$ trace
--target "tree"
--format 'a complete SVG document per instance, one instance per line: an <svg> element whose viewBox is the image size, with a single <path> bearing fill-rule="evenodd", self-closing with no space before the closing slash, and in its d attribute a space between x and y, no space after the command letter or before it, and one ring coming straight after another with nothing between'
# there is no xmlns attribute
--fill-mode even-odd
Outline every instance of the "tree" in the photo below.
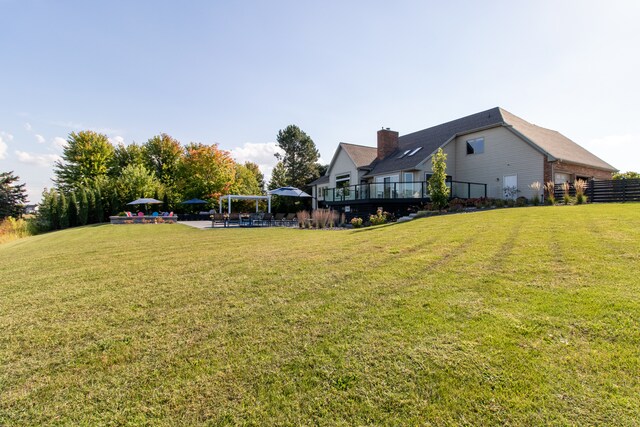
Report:
<svg viewBox="0 0 640 427"><path fill-rule="evenodd" d="M56 211L58 215L58 222L59 228L64 229L68 228L69 226L68 207L68 203L64 193L60 192L58 195L58 208Z"/></svg>
<svg viewBox="0 0 640 427"><path fill-rule="evenodd" d="M144 155L142 147L134 143L125 146L123 143L119 143L115 148L111 167L110 168L110 176L115 177L119 176L124 168L129 165L141 165L145 164Z"/></svg>
<svg viewBox="0 0 640 427"><path fill-rule="evenodd" d="M121 175L114 181L114 191L117 196L116 198L121 205L112 207L118 209L124 207L124 203L143 197L152 197L163 192L163 186L155 176L142 165L128 165L123 170Z"/></svg>
<svg viewBox="0 0 640 427"><path fill-rule="evenodd" d="M71 192L69 195L68 200L67 214L69 227L75 227L79 225L79 208L77 198L75 192Z"/></svg>
<svg viewBox="0 0 640 427"><path fill-rule="evenodd" d="M244 167L246 168L254 175L260 190L259 194L263 194L265 187L264 174L260 170L258 164L253 162L247 161L244 163Z"/></svg>
<svg viewBox="0 0 640 427"><path fill-rule="evenodd" d="M450 192L450 190L446 184L446 164L447 156L443 151L441 147L432 158L432 169L433 173L428 181L428 189L430 198L432 203L438 210L442 210L447 204Z"/></svg>
<svg viewBox="0 0 640 427"><path fill-rule="evenodd" d="M176 181L181 159L184 153L184 149L177 140L162 132L161 136L155 136L147 141L142 147L142 155L145 166L150 171L165 185L173 185Z"/></svg>
<svg viewBox="0 0 640 427"><path fill-rule="evenodd" d="M81 131L77 133L71 133L67 139L68 144L64 149L62 157L62 161L56 161L54 171L56 177L54 181L60 189L68 191L76 189L83 186L91 186L95 179L102 176L106 176L113 162L114 148L105 135L90 131Z"/></svg>
<svg viewBox="0 0 640 427"><path fill-rule="evenodd" d="M640 179L640 173L631 171L629 171L622 173L623 172L614 173L613 175L613 179L615 180L628 179Z"/></svg>
<svg viewBox="0 0 640 427"><path fill-rule="evenodd" d="M283 162L279 161L275 166L272 171L272 175L268 187L269 190L271 190L287 186L287 176L285 167Z"/></svg>
<svg viewBox="0 0 640 427"><path fill-rule="evenodd" d="M13 175L13 171L9 172L4 172L0 173L0 219L3 219L9 216L18 217L22 215L27 198L26 191L24 183L20 184L15 183L19 180L18 176Z"/></svg>
<svg viewBox="0 0 640 427"><path fill-rule="evenodd" d="M78 204L79 202L78 223L80 225L85 225L88 223L89 211L90 208L87 193L82 187L79 191L79 197Z"/></svg>
<svg viewBox="0 0 640 427"><path fill-rule="evenodd" d="M196 197L216 200L222 195L229 194L235 179L236 170L234 161L228 152L218 148L217 144L209 145L198 143L189 143L186 148L186 153L181 163L177 188L184 198L192 198Z"/></svg>
<svg viewBox="0 0 640 427"><path fill-rule="evenodd" d="M291 186L302 188L319 176L318 172L317 163L320 155L312 139L304 132L295 125L289 125L285 129L278 132L277 139L278 146L284 151L284 154L276 153L276 158L283 163L286 173L286 183Z"/></svg>

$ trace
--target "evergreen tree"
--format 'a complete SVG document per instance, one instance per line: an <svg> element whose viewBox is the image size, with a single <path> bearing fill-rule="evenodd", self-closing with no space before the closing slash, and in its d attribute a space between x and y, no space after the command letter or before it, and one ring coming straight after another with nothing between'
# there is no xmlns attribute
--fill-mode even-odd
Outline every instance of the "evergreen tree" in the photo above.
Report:
<svg viewBox="0 0 640 427"><path fill-rule="evenodd" d="M85 225L88 223L89 205L87 193L82 187L79 192L79 208L78 225Z"/></svg>
<svg viewBox="0 0 640 427"><path fill-rule="evenodd" d="M443 151L441 147L432 157L432 169L433 173L428 182L428 189L431 202L437 210L442 210L447 205L450 191L446 184L446 164L447 156Z"/></svg>
<svg viewBox="0 0 640 427"><path fill-rule="evenodd" d="M271 190L287 186L287 179L286 170L283 162L279 161L275 166L272 171L272 175L267 189Z"/></svg>
<svg viewBox="0 0 640 427"><path fill-rule="evenodd" d="M284 151L284 154L276 154L276 158L283 163L284 168L286 172L286 185L297 187L303 189L309 183L319 177L317 163L320 156L318 151L312 139L304 132L295 125L289 125L285 129L278 132L277 139L278 146Z"/></svg>
<svg viewBox="0 0 640 427"><path fill-rule="evenodd" d="M56 191L52 189L49 196L50 206L49 210L49 214L50 230L57 230L61 228L60 219L59 195Z"/></svg>
<svg viewBox="0 0 640 427"><path fill-rule="evenodd" d="M58 207L57 211L58 215L59 227L61 229L65 229L69 227L68 207L68 203L64 193L60 192L58 199Z"/></svg>
<svg viewBox="0 0 640 427"><path fill-rule="evenodd" d="M69 227L75 227L79 225L79 208L76 193L74 192L69 193L67 211L68 223Z"/></svg>
<svg viewBox="0 0 640 427"><path fill-rule="evenodd" d="M96 223L100 223L104 222L105 214L104 209L104 205L102 195L100 188L96 188L94 194L95 192L95 213Z"/></svg>
<svg viewBox="0 0 640 427"><path fill-rule="evenodd" d="M253 173L257 182L258 186L260 190L259 194L263 194L263 193L265 189L265 184L264 175L260 170L258 164L248 161L243 166Z"/></svg>
<svg viewBox="0 0 640 427"><path fill-rule="evenodd" d="M87 222L89 224L93 224L99 222L97 212L96 193L93 189L89 188L85 190L87 198L88 215Z"/></svg>
<svg viewBox="0 0 640 427"><path fill-rule="evenodd" d="M10 172L4 172L0 173L0 220L9 216L14 217L20 217L24 210L24 205L27 200L25 184L16 184L16 180L20 180L18 176L14 176L12 171Z"/></svg>

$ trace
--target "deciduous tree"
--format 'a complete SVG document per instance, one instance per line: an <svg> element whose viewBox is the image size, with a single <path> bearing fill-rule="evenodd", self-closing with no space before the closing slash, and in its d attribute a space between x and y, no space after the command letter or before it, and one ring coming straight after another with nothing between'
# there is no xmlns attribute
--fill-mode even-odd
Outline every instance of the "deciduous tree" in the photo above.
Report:
<svg viewBox="0 0 640 427"><path fill-rule="evenodd" d="M63 149L62 160L55 163L54 174L55 172L55 182L59 188L68 191L72 190L85 186L92 186L93 181L97 178L102 176L106 176L110 167L113 163L114 149L106 136L92 131L81 131L77 133L71 133L67 139L68 145Z"/></svg>
<svg viewBox="0 0 640 427"><path fill-rule="evenodd" d="M431 202L438 210L442 210L447 204L450 192L450 190L446 184L446 164L447 156L443 151L441 147L432 157L432 169L433 173L428 182L428 189Z"/></svg>

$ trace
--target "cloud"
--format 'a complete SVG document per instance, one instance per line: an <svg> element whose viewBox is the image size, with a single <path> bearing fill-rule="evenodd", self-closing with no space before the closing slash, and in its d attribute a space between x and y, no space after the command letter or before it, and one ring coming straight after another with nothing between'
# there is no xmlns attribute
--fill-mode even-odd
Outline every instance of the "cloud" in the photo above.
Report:
<svg viewBox="0 0 640 427"><path fill-rule="evenodd" d="M35 137L38 143L42 144L45 143L46 140L43 136L39 134L35 134Z"/></svg>
<svg viewBox="0 0 640 427"><path fill-rule="evenodd" d="M6 158L7 149L8 147L6 143L4 141L2 136L0 136L0 159L2 159Z"/></svg>
<svg viewBox="0 0 640 427"><path fill-rule="evenodd" d="M64 138L60 137L54 137L52 145L53 143L54 148L56 148L60 150L64 149L68 144L68 143Z"/></svg>
<svg viewBox="0 0 640 427"><path fill-rule="evenodd" d="M124 144L124 138L121 136L117 135L111 138L110 136L108 139L111 144L115 145Z"/></svg>
<svg viewBox="0 0 640 427"><path fill-rule="evenodd" d="M7 141L11 141L15 138L14 137L12 134L2 131L0 131L0 138L2 138L6 140Z"/></svg>
<svg viewBox="0 0 640 427"><path fill-rule="evenodd" d="M19 162L43 167L48 167L52 166L55 161L62 160L60 156L53 154L35 154L17 150L14 152L17 156Z"/></svg>
<svg viewBox="0 0 640 427"><path fill-rule="evenodd" d="M27 131L31 131L32 129L32 125L28 122L27 121L24 125L24 127Z"/></svg>
<svg viewBox="0 0 640 427"><path fill-rule="evenodd" d="M237 147L230 150L231 155L237 162L242 163L248 161L256 163L259 167L260 171L265 175L266 182L270 179L273 168L276 164L277 160L274 155L277 153L283 153L283 151L279 148L275 142L267 143L254 143L246 142L241 147Z"/></svg>

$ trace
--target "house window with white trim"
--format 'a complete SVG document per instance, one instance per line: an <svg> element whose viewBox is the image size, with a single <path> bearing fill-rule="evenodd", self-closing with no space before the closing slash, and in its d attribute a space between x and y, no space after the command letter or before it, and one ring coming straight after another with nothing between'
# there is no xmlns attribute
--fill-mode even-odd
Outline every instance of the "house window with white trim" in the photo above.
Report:
<svg viewBox="0 0 640 427"><path fill-rule="evenodd" d="M480 138L471 139L466 141L466 143L467 155L480 154L484 153L484 137L478 137Z"/></svg>

